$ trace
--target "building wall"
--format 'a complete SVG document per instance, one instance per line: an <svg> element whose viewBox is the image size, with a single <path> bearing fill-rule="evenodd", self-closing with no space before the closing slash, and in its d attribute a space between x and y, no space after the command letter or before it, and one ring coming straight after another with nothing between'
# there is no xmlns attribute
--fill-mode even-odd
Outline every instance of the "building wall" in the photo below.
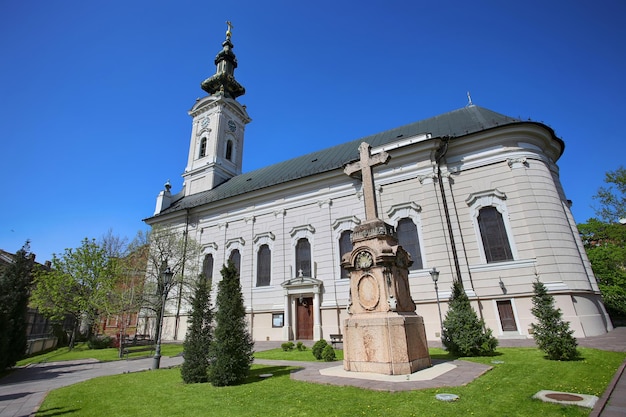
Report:
<svg viewBox="0 0 626 417"><path fill-rule="evenodd" d="M548 131L533 124L503 128L451 140L439 172L433 154L443 143L439 138L389 151L392 157L389 164L375 169L379 217L393 225L402 217L410 217L416 223L424 268L409 273L411 294L417 305L417 313L424 317L428 340L440 338L439 308L444 319L453 279L461 278L474 307L498 337L530 337L532 284L537 278L546 284L578 337L597 335L611 328L592 273L559 180L556 160L560 154ZM272 325L273 314L284 312L286 301L283 283L298 276L295 267L295 245L299 237L308 237L311 246L313 278L322 281L319 314L322 338L341 331L349 298L349 281L340 277L339 235L365 219L360 182L336 170L194 209L197 220L189 232L202 246L204 255L210 253L214 256L213 284L215 293L220 277L219 271L234 248L241 253L241 284L254 340L283 340L286 332ZM486 263L476 217L479 207L495 205L503 216L513 255L512 261ZM256 253L260 244L269 244L271 251L271 284L266 287L256 287ZM498 311L498 301L511 301L517 332L503 332ZM436 292L429 271L434 266L441 272ZM182 228L184 215L171 215L162 221L177 223ZM449 213L449 226L446 220L445 205ZM453 244L456 248L456 268ZM444 190L442 196L439 179Z"/></svg>

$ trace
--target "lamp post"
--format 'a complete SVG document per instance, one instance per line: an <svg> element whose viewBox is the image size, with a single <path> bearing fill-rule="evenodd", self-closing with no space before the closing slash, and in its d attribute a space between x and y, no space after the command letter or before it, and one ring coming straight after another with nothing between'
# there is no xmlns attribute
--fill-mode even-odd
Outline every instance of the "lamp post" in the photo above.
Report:
<svg viewBox="0 0 626 417"><path fill-rule="evenodd" d="M153 364L152 369L160 369L161 349L161 338L163 318L165 309L165 304L167 295L172 278L174 274L168 266L162 273L163 285L163 289L161 301L161 310L159 320L157 324L157 342L156 347L155 354L153 358Z"/></svg>
<svg viewBox="0 0 626 417"><path fill-rule="evenodd" d="M441 312L439 296L438 291L438 284L437 284L439 277L439 272L434 266L429 272L434 283L436 293L436 297L439 316L440 326L442 332L443 328L443 324Z"/></svg>

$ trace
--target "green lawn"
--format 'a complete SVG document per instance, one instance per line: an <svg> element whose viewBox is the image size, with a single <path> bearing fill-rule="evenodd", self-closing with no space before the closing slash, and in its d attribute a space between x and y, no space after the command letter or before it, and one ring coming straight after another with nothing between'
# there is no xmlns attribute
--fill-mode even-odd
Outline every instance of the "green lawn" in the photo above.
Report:
<svg viewBox="0 0 626 417"><path fill-rule="evenodd" d="M294 381L289 378L290 367L254 366L248 382L239 386L216 388L208 384L186 385L182 383L179 369L167 369L99 378L53 391L47 397L36 416L40 417L61 415L70 416L343 416L508 416L588 416L590 409L544 403L530 397L542 389L601 395L626 354L581 348L583 359L575 362L557 362L544 359L543 353L534 348L500 348L496 357L470 358L463 359L494 365L493 369L466 386L461 387L393 393L371 391L350 387L339 387ZM434 395L440 391L460 395L460 400L452 404L435 400ZM433 358L447 357L446 353L439 349L431 349ZM274 377L264 380L258 378L261 373L273 373ZM290 352L286 352L281 359L293 357ZM492 364L493 360L505 362L500 364Z"/></svg>
<svg viewBox="0 0 626 417"><path fill-rule="evenodd" d="M89 349L86 343L79 343L71 350L66 347L57 349L43 354L29 357L19 361L16 366L24 366L33 363L39 363L74 360L85 359L94 359L105 362L119 360L118 348L100 349ZM182 344L162 344L161 352L162 356L174 356L182 352L183 348ZM144 351L144 352L129 353L128 358L135 358L146 357L154 355L154 351Z"/></svg>

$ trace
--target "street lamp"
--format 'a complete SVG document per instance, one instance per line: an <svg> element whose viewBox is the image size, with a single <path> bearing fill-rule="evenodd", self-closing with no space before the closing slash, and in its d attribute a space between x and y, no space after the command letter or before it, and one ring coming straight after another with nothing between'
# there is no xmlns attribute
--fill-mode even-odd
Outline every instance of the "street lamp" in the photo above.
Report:
<svg viewBox="0 0 626 417"><path fill-rule="evenodd" d="M439 296L438 291L438 284L437 284L439 277L439 272L434 266L429 272L434 283L436 293L436 297L439 316L440 326L442 332L443 328L443 324L441 312Z"/></svg>
<svg viewBox="0 0 626 417"><path fill-rule="evenodd" d="M174 274L168 266L162 273L163 285L163 289L161 303L161 311L158 323L157 324L157 342L156 346L155 355L153 359L153 364L152 369L160 369L161 349L161 338L163 318L165 309L165 305L167 294L169 290L169 286L172 280Z"/></svg>

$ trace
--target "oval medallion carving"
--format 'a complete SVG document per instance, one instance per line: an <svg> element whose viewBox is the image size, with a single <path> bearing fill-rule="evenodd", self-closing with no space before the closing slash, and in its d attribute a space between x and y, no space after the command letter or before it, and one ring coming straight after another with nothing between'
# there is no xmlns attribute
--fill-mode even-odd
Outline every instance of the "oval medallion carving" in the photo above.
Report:
<svg viewBox="0 0 626 417"><path fill-rule="evenodd" d="M367 310L371 310L375 309L379 302L380 294L378 284L376 280L373 276L368 274L364 274L359 280L357 285L358 295L358 299L359 303L363 308Z"/></svg>

